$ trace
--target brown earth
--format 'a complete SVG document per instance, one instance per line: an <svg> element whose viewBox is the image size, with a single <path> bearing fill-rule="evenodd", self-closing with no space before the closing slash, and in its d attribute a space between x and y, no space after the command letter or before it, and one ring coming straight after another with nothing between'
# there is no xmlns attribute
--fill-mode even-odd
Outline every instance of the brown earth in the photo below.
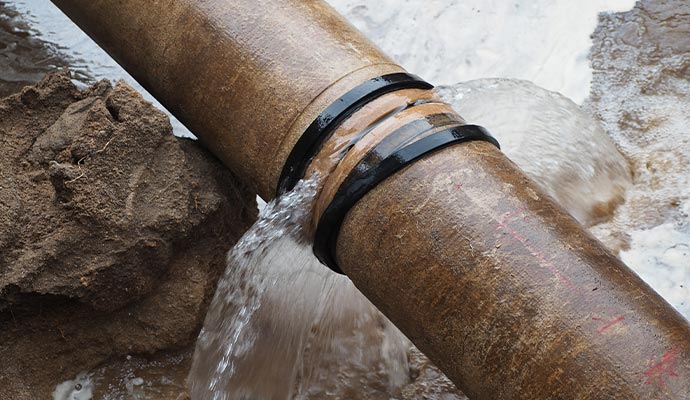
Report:
<svg viewBox="0 0 690 400"><path fill-rule="evenodd" d="M255 219L255 199L215 158L191 140L174 138L168 118L123 82L113 87L102 81L83 91L76 90L67 72L55 72L36 85L0 101L0 331L0 399L49 399L56 384L126 354L151 355L162 350L181 349L194 341L219 274L224 270L226 252Z"/></svg>

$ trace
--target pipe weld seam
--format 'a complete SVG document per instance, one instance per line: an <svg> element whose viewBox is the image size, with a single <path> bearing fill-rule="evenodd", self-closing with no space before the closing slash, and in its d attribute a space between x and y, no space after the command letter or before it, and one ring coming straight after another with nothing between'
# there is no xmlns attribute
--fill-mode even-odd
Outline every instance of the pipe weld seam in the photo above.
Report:
<svg viewBox="0 0 690 400"><path fill-rule="evenodd" d="M395 73L374 78L364 82L346 93L331 104L313 121L298 140L288 156L280 176L277 191L278 195L292 190L299 180L303 178L310 161L317 155L323 144L335 131L341 123L366 104L385 94L404 89L433 89L432 85L415 75L406 73Z"/></svg>
<svg viewBox="0 0 690 400"><path fill-rule="evenodd" d="M483 127L476 125L456 125L428 135L391 152L377 151L380 146L386 146L385 142L380 143L358 162L345 179L319 219L314 238L313 251L317 258L325 265L337 273L343 274L336 261L336 251L337 239L340 227L350 209L372 189L396 172L426 155L456 143L479 140L488 142L500 149L498 141ZM378 158L383 154L387 154L377 163L372 165L371 160Z"/></svg>

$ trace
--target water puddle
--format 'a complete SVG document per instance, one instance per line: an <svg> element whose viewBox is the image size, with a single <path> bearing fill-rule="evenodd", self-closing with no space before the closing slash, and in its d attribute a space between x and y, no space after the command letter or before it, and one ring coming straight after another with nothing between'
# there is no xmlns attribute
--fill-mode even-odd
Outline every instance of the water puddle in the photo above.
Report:
<svg viewBox="0 0 690 400"><path fill-rule="evenodd" d="M114 360L103 366L92 371L80 373L72 379L67 380L57 385L52 395L52 400L88 400L92 399L107 400L146 400L155 399L178 400L188 400L186 385L186 377L190 368L192 352L184 349L176 351L160 353L153 356L137 355L129 355L119 360Z"/></svg>
<svg viewBox="0 0 690 400"><path fill-rule="evenodd" d="M19 90L26 85L38 82L46 73L58 67L63 67L70 64L57 50L53 45L38 38L38 33L26 20L22 13L0 1L0 72L0 98Z"/></svg>

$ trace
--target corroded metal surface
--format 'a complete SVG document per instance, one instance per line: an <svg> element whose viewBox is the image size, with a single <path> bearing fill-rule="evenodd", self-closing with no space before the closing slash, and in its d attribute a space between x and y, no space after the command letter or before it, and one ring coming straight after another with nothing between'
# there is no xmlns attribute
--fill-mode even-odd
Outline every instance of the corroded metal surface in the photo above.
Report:
<svg viewBox="0 0 690 400"><path fill-rule="evenodd" d="M690 327L677 312L545 195L508 160L488 143L474 142L455 146L426 157L385 181L361 200L347 216L338 238L338 260L342 269L373 302L472 399L690 399Z"/></svg>
<svg viewBox="0 0 690 400"><path fill-rule="evenodd" d="M391 61L323 1L280 0L123 0L53 0L59 7L122 65L211 149L234 172L253 185L265 199L272 198L285 160L297 139L320 112L344 93L361 83L374 77L404 70Z"/></svg>

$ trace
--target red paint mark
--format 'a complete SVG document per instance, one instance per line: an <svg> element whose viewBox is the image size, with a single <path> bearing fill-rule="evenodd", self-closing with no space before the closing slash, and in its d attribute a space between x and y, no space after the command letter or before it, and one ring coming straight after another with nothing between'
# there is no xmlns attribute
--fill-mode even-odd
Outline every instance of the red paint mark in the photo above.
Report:
<svg viewBox="0 0 690 400"><path fill-rule="evenodd" d="M544 266L548 269L562 282L572 291L586 300L588 300L581 289L573 284L546 256L543 252L535 248L529 243L528 239L507 225L526 210L525 206L516 210L506 215L500 223L496 226L496 230L502 228L516 240L520 242L530 253L534 257ZM527 220L527 215L522 219Z"/></svg>
<svg viewBox="0 0 690 400"><path fill-rule="evenodd" d="M515 239L522 243L525 248L530 252L530 254L539 260L541 264L548 268L555 276L565 284L568 288L581 295L581 290L571 283L569 279L550 261L546 257L542 252L534 248L528 243L528 239L518 233L508 226L504 224L503 228Z"/></svg>
<svg viewBox="0 0 690 400"><path fill-rule="evenodd" d="M515 240L521 243L526 250L539 261L539 264L546 268L573 293L579 297L587 304L591 307L596 307L589 293L573 283L551 260L543 251L537 248L528 241L530 240L509 225L518 219L527 209L523 207L507 214L496 227L497 230L502 228L506 232ZM603 333L612 327L626 320L623 315L619 315L610 320L606 321L602 319L597 319L605 324L597 329L598 333ZM615 315L619 313L612 309L607 315ZM521 217L523 221L528 221L529 216L525 215Z"/></svg>
<svg viewBox="0 0 690 400"><path fill-rule="evenodd" d="M650 358L649 363L650 368L645 372L642 379L647 378L646 384L652 384L658 377L658 383L660 387L665 387L664 376L671 377L680 377L674 370L678 354L676 350L672 350L665 353L660 361L654 365L655 355Z"/></svg>
<svg viewBox="0 0 690 400"><path fill-rule="evenodd" d="M458 190L462 188L463 186L463 184L461 183L459 183L454 186L454 190Z"/></svg>
<svg viewBox="0 0 690 400"><path fill-rule="evenodd" d="M496 226L496 230L504 227L513 219L518 216L523 212L525 211L525 208L523 207L509 214L503 218L502 222L501 222Z"/></svg>
<svg viewBox="0 0 690 400"><path fill-rule="evenodd" d="M611 327L623 321L626 318L622 315L621 315L617 317L616 317L610 321L609 321L604 325L598 328L597 331L600 333L602 333ZM604 321L603 319L595 317L591 318L594 320L600 321Z"/></svg>

